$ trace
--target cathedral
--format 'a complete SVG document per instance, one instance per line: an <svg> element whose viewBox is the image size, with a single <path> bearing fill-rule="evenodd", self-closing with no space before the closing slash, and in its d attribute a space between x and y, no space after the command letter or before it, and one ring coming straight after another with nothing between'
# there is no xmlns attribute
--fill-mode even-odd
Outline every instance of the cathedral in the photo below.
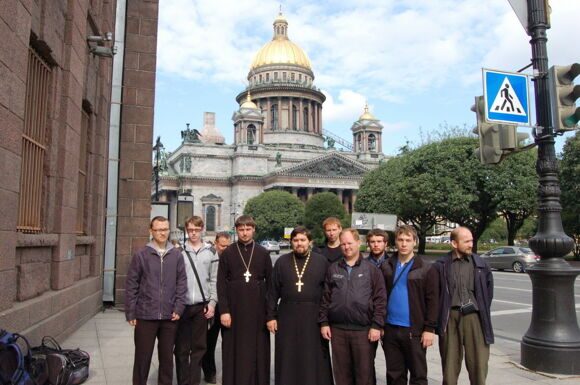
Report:
<svg viewBox="0 0 580 385"><path fill-rule="evenodd" d="M386 159L382 152L382 124L368 111L368 105L352 126L353 142L348 142L323 129L322 116L325 96L314 84L315 77L310 61L305 52L288 38L288 22L281 12L273 22L273 38L256 53L247 77L248 86L235 97L240 107L233 114L234 143L229 146L215 125L215 115L207 111L204 115L204 125L200 131L188 127L181 133L182 145L161 159L158 200L168 204L170 218L177 218L179 202L190 202L187 214L180 210L179 216L198 215L204 218L208 235L216 231L232 229L235 218L241 214L247 201L265 191L278 189L290 192L305 202L314 194L325 191L334 192L342 202L347 212L352 212L358 188L364 174Z"/></svg>

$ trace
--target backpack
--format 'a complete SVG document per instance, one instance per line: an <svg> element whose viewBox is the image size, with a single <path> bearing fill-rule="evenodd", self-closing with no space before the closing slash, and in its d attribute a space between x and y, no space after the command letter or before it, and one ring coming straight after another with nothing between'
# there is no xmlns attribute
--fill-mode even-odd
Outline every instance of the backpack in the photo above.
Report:
<svg viewBox="0 0 580 385"><path fill-rule="evenodd" d="M18 334L14 334L0 328L0 385L44 385L47 379L46 370L46 364L41 358L32 356L30 346L26 338ZM27 349L24 355L17 340L23 341Z"/></svg>
<svg viewBox="0 0 580 385"><path fill-rule="evenodd" d="M42 340L41 346L31 348L33 355L45 357L48 373L48 384L53 385L76 385L81 384L86 381L89 375L89 369L90 357L88 353L79 349L62 349L56 340L49 336L45 336Z"/></svg>

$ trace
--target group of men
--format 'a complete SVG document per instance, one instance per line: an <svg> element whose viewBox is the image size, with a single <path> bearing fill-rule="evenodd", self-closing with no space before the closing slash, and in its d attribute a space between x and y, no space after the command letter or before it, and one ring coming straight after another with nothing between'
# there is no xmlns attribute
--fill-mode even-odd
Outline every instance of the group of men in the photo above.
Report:
<svg viewBox="0 0 580 385"><path fill-rule="evenodd" d="M159 365L158 383L170 385L172 381L174 354L179 385L200 383L202 366L207 382L215 382L215 363L213 359L217 333L222 332L222 384L227 385L265 385L270 383L270 333L275 335L275 384L280 385L310 384L317 385L376 385L375 360L378 343L382 344L387 366L387 384L427 384L426 351L438 333L444 385L456 384L464 356L471 384L485 384L490 346L493 341L490 313L493 285L491 271L484 261L472 252L473 238L468 228L458 227L451 232L452 251L432 264L416 253L417 235L413 226L402 225L395 232L395 253L388 254L388 233L375 228L366 235L369 254L365 259L360 251L361 241L357 229L343 229L338 218L328 218L322 223L327 242L321 248L313 247L311 232L302 226L295 227L290 236L291 252L280 256L273 267L269 252L254 241L255 221L243 214L235 223L238 240L229 246L229 238L216 238L215 248L207 246L202 242L203 220L194 216L186 222L188 240L181 250L173 248L168 241L169 222L159 216L151 221L152 242L134 255L127 277L126 318L135 328L135 356L133 384L146 384L155 340L158 339ZM207 328L211 319L216 320L208 333Z"/></svg>

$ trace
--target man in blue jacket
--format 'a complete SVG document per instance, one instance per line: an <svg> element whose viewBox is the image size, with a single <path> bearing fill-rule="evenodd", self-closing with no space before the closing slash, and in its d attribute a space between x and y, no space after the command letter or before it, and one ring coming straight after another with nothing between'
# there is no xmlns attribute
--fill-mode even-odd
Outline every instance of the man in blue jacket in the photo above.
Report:
<svg viewBox="0 0 580 385"><path fill-rule="evenodd" d="M451 232L450 237L451 245L453 250L434 264L439 274L440 290L440 302L438 322L439 345L443 372L443 385L456 385L461 368L464 352L467 369L471 385L485 385L488 369L490 346L495 340L491 323L490 309L493 296L493 279L491 271L487 263L476 254L472 253L473 243L473 237L471 231L464 227L458 227Z"/></svg>
<svg viewBox="0 0 580 385"><path fill-rule="evenodd" d="M174 247L168 240L170 227L169 222L165 217L158 216L152 219L150 226L151 242L133 255L126 279L126 294L125 307L126 319L135 329L135 354L133 370L133 385L146 385L149 373L152 356L156 338L158 342L158 354L159 360L158 385L171 385L173 377L173 352L178 321L184 310L186 302L187 286L187 279L184 262L180 250Z"/></svg>

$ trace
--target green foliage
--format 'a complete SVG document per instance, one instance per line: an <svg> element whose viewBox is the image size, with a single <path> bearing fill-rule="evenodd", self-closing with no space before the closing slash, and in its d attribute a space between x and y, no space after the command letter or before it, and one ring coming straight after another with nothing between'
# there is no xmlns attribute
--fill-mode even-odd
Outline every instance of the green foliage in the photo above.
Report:
<svg viewBox="0 0 580 385"><path fill-rule="evenodd" d="M528 240L535 235L537 231L538 221L536 216L529 216L524 222L524 223L517 233L517 238L523 240Z"/></svg>
<svg viewBox="0 0 580 385"><path fill-rule="evenodd" d="M480 242L486 243L490 243L491 240L503 244L507 239L507 229L505 221L503 218L497 218L489 224L489 225L482 234L479 239Z"/></svg>
<svg viewBox="0 0 580 385"><path fill-rule="evenodd" d="M514 241L518 231L523 225L525 220L532 215L536 213L537 203L537 194L538 180L535 168L537 156L537 151L535 149L514 154L508 157L497 166L494 174L494 178L490 181L490 187L495 192L497 203L497 210L504 219L507 229L507 245L514 245Z"/></svg>
<svg viewBox="0 0 580 385"><path fill-rule="evenodd" d="M285 191L278 191L274 190L265 192L249 200L245 206L244 213L253 217L257 224L256 235L256 239L278 239L283 237L285 227L294 227L302 223L304 218L304 205L297 197L290 193Z"/></svg>
<svg viewBox="0 0 580 385"><path fill-rule="evenodd" d="M318 244L322 244L324 241L324 236L322 226L322 222L327 218L333 216L340 219L343 227L350 227L349 217L346 213L343 205L336 194L328 192L324 192L313 195L307 202L305 206L304 219L305 226L311 230L314 241Z"/></svg>
<svg viewBox="0 0 580 385"><path fill-rule="evenodd" d="M574 253L575 259L580 259L580 163L580 132L577 131L573 137L568 138L564 146L560 168L560 175L561 189L562 217L564 228L568 235L573 237L575 241L575 246Z"/></svg>

